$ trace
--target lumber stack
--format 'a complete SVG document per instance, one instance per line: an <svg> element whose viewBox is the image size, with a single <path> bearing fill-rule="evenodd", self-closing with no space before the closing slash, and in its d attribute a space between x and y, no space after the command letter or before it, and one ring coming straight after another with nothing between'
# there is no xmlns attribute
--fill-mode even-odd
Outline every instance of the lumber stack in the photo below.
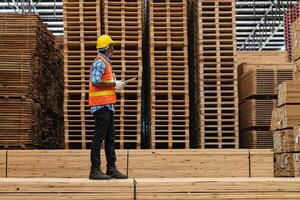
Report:
<svg viewBox="0 0 300 200"><path fill-rule="evenodd" d="M199 135L197 143L197 147L202 148L238 148L239 144L238 127L238 104L237 81L236 59L235 6L235 2L231 0L218 0L214 1L204 0L195 1L197 7L198 37L197 50L199 59L196 67L199 67L199 73L196 74L196 87L199 92L194 94L198 106L191 111L200 113L199 117L197 120Z"/></svg>
<svg viewBox="0 0 300 200"><path fill-rule="evenodd" d="M300 17L299 17L293 22L291 30L292 40L292 60L295 65L294 70L294 75L293 73L294 79L295 80L300 80Z"/></svg>
<svg viewBox="0 0 300 200"><path fill-rule="evenodd" d="M31 14L18 14L9 13L0 15L0 30L1 34L0 47L0 76L1 82L0 89L0 148L62 148L64 144L63 132L64 128L63 123L63 74L63 68L62 57L59 51L55 46L55 38L47 29L38 16Z"/></svg>
<svg viewBox="0 0 300 200"><path fill-rule="evenodd" d="M126 85L125 89L117 93L118 102L115 106L116 112L115 111L116 133L117 147L122 149L135 148L141 148L141 97L142 75L143 71L142 62L142 33L144 9L143 8L143 1L135 0L127 0L115 1L103 0L102 5L103 11L102 15L103 21L102 27L103 29L102 34L107 34L111 36L113 40L118 43L114 46L114 54L112 60L113 73L114 72L118 80L125 80L136 77L136 80Z"/></svg>
<svg viewBox="0 0 300 200"><path fill-rule="evenodd" d="M247 61L240 64L238 68L239 80L239 98L240 110L239 108L240 116L240 143L242 148L273 148L273 139L272 132L270 128L272 115L272 110L277 107L277 88L279 84L286 80L291 80L293 77L293 70L294 64L286 62L273 63L273 56L268 57L261 52L261 56L265 55L265 61L260 62L252 61L249 59L244 59Z"/></svg>
<svg viewBox="0 0 300 200"><path fill-rule="evenodd" d="M71 199L75 200L86 199L94 199L113 200L144 199L154 199L167 200L184 199L188 200L215 199L232 199L236 200L241 199L300 199L300 191L299 186L300 182L299 178L290 179L282 178L168 178L170 179L162 178L111 180L95 181L84 179L65 179L61 178L41 179L0 179L0 200L37 200L42 198L46 200L62 200Z"/></svg>
<svg viewBox="0 0 300 200"><path fill-rule="evenodd" d="M278 107L273 110L272 117L272 127L274 140L275 162L275 176L292 177L300 177L300 111L300 93L299 89L300 85L300 80L292 80L282 83L278 88Z"/></svg>
<svg viewBox="0 0 300 200"><path fill-rule="evenodd" d="M172 150L166 149L152 150L129 149L131 150L116 150L117 160L116 164L118 169L124 173L128 173L128 177L141 178L177 178L186 177L190 178L209 177L273 177L273 151L269 149L259 150L255 149L179 149ZM90 167L89 156L89 150L8 150L0 150L0 177L15 178L87 178ZM102 165L102 171L106 170L105 154L101 151Z"/></svg>
<svg viewBox="0 0 300 200"><path fill-rule="evenodd" d="M186 11L188 3L184 0L172 0L164 1L150 0L149 3L150 42L151 88L151 102L150 106L151 114L151 148L189 148L189 101L188 78L188 62L187 19Z"/></svg>

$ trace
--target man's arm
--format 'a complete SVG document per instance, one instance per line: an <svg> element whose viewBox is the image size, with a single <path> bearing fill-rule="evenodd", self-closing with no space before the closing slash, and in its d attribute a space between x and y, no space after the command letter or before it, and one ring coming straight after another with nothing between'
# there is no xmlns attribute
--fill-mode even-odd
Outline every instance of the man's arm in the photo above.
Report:
<svg viewBox="0 0 300 200"><path fill-rule="evenodd" d="M93 62L91 73L91 77L92 81L91 81L93 86L100 88L115 87L116 85L116 84L113 80L112 82L108 81L103 81L101 80L102 76L103 75L105 71L105 67L106 67L103 61L99 60L97 60L94 64Z"/></svg>

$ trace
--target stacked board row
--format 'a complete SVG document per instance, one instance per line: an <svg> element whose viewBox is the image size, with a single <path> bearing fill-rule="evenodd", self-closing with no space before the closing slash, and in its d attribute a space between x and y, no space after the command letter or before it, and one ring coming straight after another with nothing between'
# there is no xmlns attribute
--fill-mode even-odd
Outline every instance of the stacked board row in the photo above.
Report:
<svg viewBox="0 0 300 200"><path fill-rule="evenodd" d="M47 29L38 16L31 14L18 14L9 13L0 15L0 30L1 34L0 49L0 76L1 82L0 89L0 144L1 148L63 148L64 144L64 139L63 132L64 128L63 123L63 63L62 56L59 51L55 46L55 38Z"/></svg>
<svg viewBox="0 0 300 200"><path fill-rule="evenodd" d="M286 80L291 80L293 77L293 69L294 65L286 62L271 64L272 58L270 58L270 62L261 64L259 61L249 61L246 63L241 63L238 68L239 80L239 94L240 140L241 148L273 148L273 139L272 132L270 128L271 123L272 111L277 105L277 89L278 85Z"/></svg>

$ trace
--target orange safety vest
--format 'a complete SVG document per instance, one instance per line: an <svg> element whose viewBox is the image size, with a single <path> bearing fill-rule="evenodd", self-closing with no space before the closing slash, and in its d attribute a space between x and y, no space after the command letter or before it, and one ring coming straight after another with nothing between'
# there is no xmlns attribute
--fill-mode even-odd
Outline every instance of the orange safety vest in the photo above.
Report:
<svg viewBox="0 0 300 200"><path fill-rule="evenodd" d="M105 105L110 104L114 104L116 103L116 99L115 88L113 87L104 88L100 88L93 86L91 81L90 79L89 86L89 106ZM113 81L113 75L111 67L109 62L103 57L99 55L98 56L95 61L98 59L100 59L104 62L105 66L105 71L103 75L102 76L101 80L104 81L110 82Z"/></svg>

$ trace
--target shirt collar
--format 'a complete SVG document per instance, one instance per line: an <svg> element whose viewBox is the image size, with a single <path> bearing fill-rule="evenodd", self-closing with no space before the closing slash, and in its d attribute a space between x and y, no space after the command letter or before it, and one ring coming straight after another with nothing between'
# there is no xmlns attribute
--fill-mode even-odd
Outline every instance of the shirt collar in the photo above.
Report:
<svg viewBox="0 0 300 200"><path fill-rule="evenodd" d="M112 62L106 55L101 53L102 52L98 52L99 55L103 57L111 64Z"/></svg>

